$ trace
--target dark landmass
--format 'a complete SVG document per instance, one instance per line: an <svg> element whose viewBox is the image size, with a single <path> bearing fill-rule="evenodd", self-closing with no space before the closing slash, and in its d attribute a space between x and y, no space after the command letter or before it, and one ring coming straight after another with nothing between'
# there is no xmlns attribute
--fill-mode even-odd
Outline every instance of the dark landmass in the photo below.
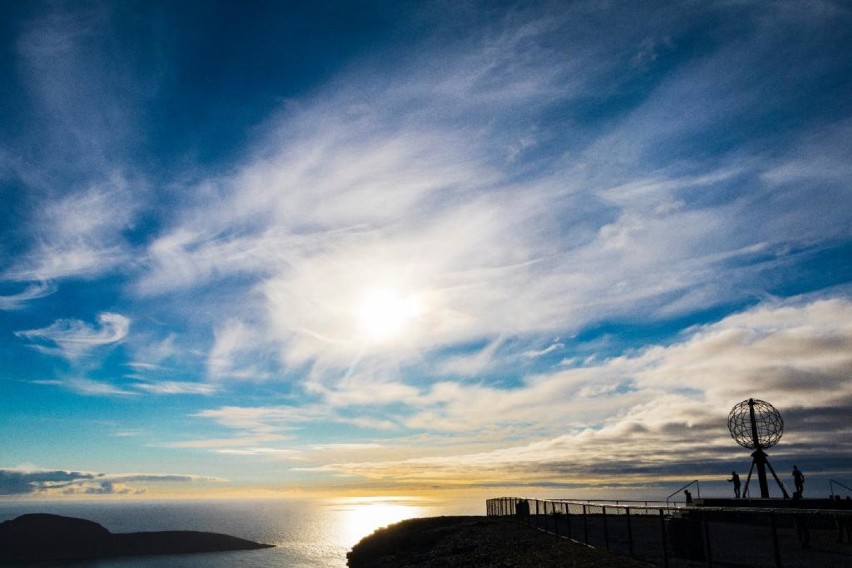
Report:
<svg viewBox="0 0 852 568"><path fill-rule="evenodd" d="M0 566L11 566L31 563L58 562L135 555L154 555L251 550L271 547L272 545L258 543L225 534L193 531L173 531L126 533L112 533L101 525L88 520L49 514L28 514L0 524Z"/></svg>
<svg viewBox="0 0 852 568"><path fill-rule="evenodd" d="M647 568L648 564L584 546L543 532L510 518L469 516L465 517L440 517L412 519L378 530L358 543L347 555L349 568L452 568L456 567L545 568L583 567L588 568Z"/></svg>

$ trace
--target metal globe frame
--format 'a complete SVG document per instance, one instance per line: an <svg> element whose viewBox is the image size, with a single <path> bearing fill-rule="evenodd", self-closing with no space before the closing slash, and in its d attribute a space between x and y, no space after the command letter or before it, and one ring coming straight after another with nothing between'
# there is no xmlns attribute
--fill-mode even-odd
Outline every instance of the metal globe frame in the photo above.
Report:
<svg viewBox="0 0 852 568"><path fill-rule="evenodd" d="M766 475L767 466L779 487L785 499L789 497L786 488L780 480L769 462L764 449L774 446L780 439L783 434L784 423L779 411L768 402L752 398L734 405L728 416L728 428L732 437L740 446L752 450L752 463L745 484L743 495L747 497L749 482L756 466L761 493L761 498L769 498L769 490Z"/></svg>

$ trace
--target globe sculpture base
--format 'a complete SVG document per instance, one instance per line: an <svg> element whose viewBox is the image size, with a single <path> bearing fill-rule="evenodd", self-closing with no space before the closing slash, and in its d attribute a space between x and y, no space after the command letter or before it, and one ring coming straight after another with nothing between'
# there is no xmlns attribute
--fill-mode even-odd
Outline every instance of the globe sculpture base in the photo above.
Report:
<svg viewBox="0 0 852 568"><path fill-rule="evenodd" d="M744 487L743 494L743 498L747 498L749 494L748 489L753 470L757 465L758 478L761 494L761 498L769 498L769 490L766 475L765 467L768 467L773 477L777 483L785 499L789 499L789 495L785 487L778 477L768 460L768 456L759 448L752 454L752 462Z"/></svg>

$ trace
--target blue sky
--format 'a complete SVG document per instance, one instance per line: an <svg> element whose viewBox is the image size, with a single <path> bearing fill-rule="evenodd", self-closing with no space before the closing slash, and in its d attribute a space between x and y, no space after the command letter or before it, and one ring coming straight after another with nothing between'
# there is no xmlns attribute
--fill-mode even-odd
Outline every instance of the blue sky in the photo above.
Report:
<svg viewBox="0 0 852 568"><path fill-rule="evenodd" d="M750 463L726 432L727 412L750 396L772 402L784 415L788 431L770 454L782 473L792 466L839 480L852 477L852 286L852 11L845 2L683 2L660 7L655 2L329 2L309 7L283 2L3 2L0 14L0 356L0 494L33 496L249 491L415 491L452 487L647 485L716 478Z"/></svg>

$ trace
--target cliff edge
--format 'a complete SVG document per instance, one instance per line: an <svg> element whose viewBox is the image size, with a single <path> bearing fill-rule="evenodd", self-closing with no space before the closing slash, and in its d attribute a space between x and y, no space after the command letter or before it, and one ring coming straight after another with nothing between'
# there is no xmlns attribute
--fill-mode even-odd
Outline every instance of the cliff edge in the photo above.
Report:
<svg viewBox="0 0 852 568"><path fill-rule="evenodd" d="M358 543L347 555L349 568L460 568L464 567L561 568L573 566L593 568L639 568L648 565L628 558L618 557L606 551L592 549L539 531L534 528L507 518L469 516L465 517L439 517L412 519L378 530Z"/></svg>

